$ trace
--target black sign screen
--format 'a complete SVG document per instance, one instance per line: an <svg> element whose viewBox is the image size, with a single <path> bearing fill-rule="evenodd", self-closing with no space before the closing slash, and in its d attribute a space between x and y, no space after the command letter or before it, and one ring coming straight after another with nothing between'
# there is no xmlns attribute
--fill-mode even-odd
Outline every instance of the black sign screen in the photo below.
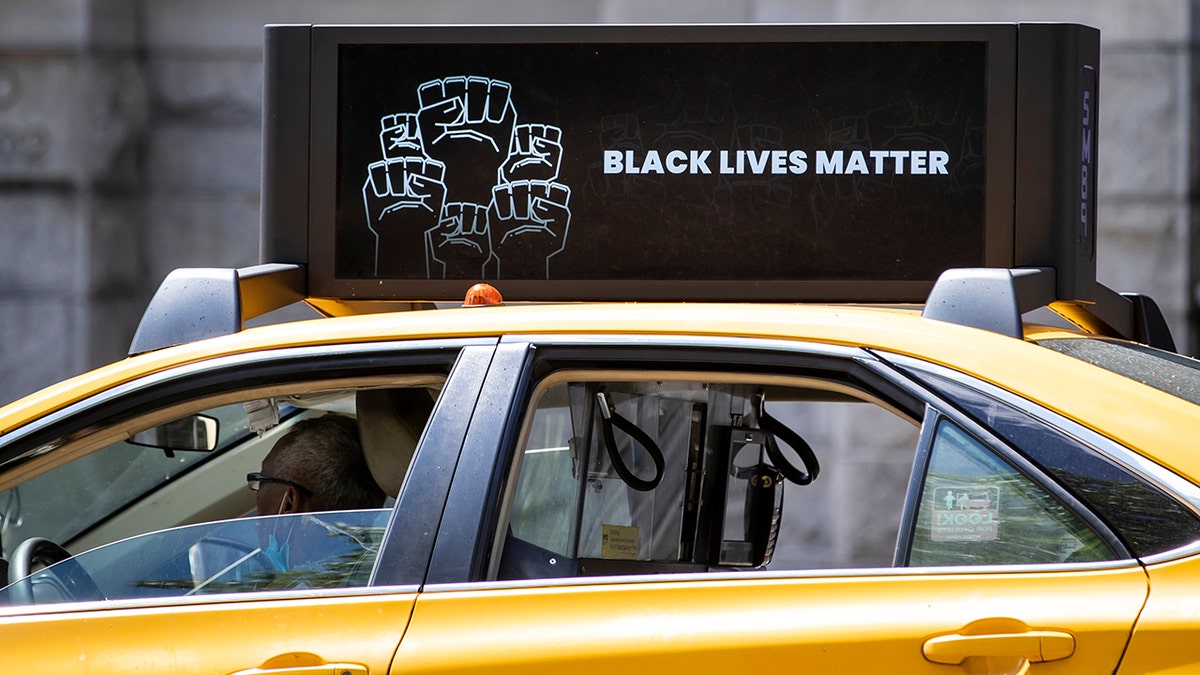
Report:
<svg viewBox="0 0 1200 675"><path fill-rule="evenodd" d="M342 279L685 280L930 280L947 267L984 265L987 154L987 44L981 41L891 42L500 44L342 44L338 52L337 159L335 277Z"/></svg>

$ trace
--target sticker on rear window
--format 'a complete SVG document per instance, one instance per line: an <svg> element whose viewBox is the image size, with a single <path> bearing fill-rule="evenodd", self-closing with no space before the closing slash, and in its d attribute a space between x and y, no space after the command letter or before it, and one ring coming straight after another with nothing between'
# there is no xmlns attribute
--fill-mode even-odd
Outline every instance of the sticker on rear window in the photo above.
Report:
<svg viewBox="0 0 1200 675"><path fill-rule="evenodd" d="M997 538L999 519L999 488L991 486L937 487L934 492L933 519L931 526L931 540L937 542L993 541Z"/></svg>

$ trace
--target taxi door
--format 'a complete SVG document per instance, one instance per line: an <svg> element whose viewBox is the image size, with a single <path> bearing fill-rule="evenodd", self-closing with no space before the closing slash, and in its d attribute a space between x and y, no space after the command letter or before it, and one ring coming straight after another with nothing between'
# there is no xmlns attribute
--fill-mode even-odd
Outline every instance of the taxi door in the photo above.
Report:
<svg viewBox="0 0 1200 675"><path fill-rule="evenodd" d="M34 672L115 674L140 672L168 674L217 673L306 675L320 673L359 675L386 672L394 650L403 635L416 596L415 588L384 593L362 593L347 597L328 597L224 600L214 603L114 609L110 608L9 617L0 622L6 672Z"/></svg>
<svg viewBox="0 0 1200 675"><path fill-rule="evenodd" d="M57 603L4 608L0 615L0 662L5 672L124 674L128 673L195 674L367 675L387 672L393 656L404 635L432 549L432 540L461 443L494 347L486 342L416 353L414 357L402 349L395 358L400 368L433 373L426 363L453 363L397 496L371 575L387 579L353 587L294 586L287 589ZM343 376L357 366L377 375L391 366L378 349L360 360L338 353ZM323 361L283 360L292 369L322 372ZM246 518L227 522L240 523L258 519Z"/></svg>
<svg viewBox="0 0 1200 675"><path fill-rule="evenodd" d="M850 572L808 577L711 578L670 581L648 577L572 583L433 588L421 595L392 672L591 673L634 672L758 673L770 671L816 673L922 673L927 675L1115 672L1146 593L1146 578L1137 564L1122 568L1065 573L1056 571L949 573L929 570L900 574Z"/></svg>
<svg viewBox="0 0 1200 675"><path fill-rule="evenodd" d="M810 673L880 672L941 674L1115 672L1148 592L1147 577L1138 562L1117 548L1105 554L1092 526L1076 522L1037 470L998 459L976 424L917 396L894 390L860 366L867 360L853 350L825 349L809 354L675 348L657 353L648 340L636 347L544 345L526 352L517 344L501 344L467 437L426 581L391 672L596 673L625 672L758 673L768 669ZM679 408L665 392L672 388L707 398L710 414L721 382L752 382L762 372L780 396L794 381L796 401L869 392L858 402L871 407L887 397L887 408L912 407L921 431L907 498L902 490L894 511L906 511L904 503L928 505L936 516L948 474L972 466L976 481L1004 487L1001 518L1031 517L1030 533L1049 532L1048 560L1033 564L1012 564L1029 556L1002 547L1023 546L1022 537L978 535L978 547L952 542L949 530L931 530L929 513L904 519L898 556L892 568L732 571L717 564L687 565L635 560L601 560L621 571L580 573L579 559L551 551L527 577L505 581L492 560L508 550L514 530L515 500L500 497L521 489L523 474L513 464L534 466L559 452L565 483L584 462L591 467L586 424L538 422L540 411L565 410L570 399L589 404L589 380L601 381L611 400L620 396L626 428L640 423L643 439L670 433L661 411ZM555 503L581 503L600 490L625 489L616 479L595 483L578 479L585 497ZM532 442L537 425L566 429L548 442ZM673 506L678 497L659 498L662 483L641 497ZM867 465L849 463L850 484L869 474ZM997 564L953 558L964 553L994 555ZM628 521L607 531L614 536L637 537ZM586 515L562 518L576 534ZM538 483L541 497L558 485L553 477ZM839 481L835 464L819 480ZM636 391L656 393L635 406ZM571 421L586 416L572 408Z"/></svg>

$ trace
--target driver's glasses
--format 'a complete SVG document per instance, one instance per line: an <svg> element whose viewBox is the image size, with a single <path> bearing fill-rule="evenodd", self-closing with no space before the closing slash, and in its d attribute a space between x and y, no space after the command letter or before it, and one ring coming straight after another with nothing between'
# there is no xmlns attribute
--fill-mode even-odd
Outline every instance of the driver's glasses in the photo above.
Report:
<svg viewBox="0 0 1200 675"><path fill-rule="evenodd" d="M275 483L282 484L297 488L306 494L313 495L312 491L305 487L294 482L284 479L272 477L261 473L248 473L246 477L247 484L250 490L257 492L260 488L262 483Z"/></svg>

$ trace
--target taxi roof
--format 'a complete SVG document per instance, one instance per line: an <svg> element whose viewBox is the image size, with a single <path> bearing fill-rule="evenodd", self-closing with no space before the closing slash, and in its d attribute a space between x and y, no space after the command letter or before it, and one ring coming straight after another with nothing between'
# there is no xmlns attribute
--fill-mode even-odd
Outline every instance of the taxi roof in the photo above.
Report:
<svg viewBox="0 0 1200 675"><path fill-rule="evenodd" d="M250 328L241 332L146 353L75 377L0 409L0 433L140 377L190 363L267 350L445 338L453 339L591 336L664 336L694 345L735 346L750 338L870 348L952 367L1029 398L1069 418L1089 424L1134 448L1152 447L1173 457L1171 463L1187 463L1170 449L1181 443L1180 428L1200 422L1195 406L1092 365L1022 340L922 316L920 311L911 308L841 305L743 303L579 303L571 304L532 304L401 312L318 319ZM1123 412L1141 405L1167 411L1163 419L1179 420L1181 424L1155 425L1150 430ZM1032 334L1040 337L1085 336L1080 332L1032 327Z"/></svg>

